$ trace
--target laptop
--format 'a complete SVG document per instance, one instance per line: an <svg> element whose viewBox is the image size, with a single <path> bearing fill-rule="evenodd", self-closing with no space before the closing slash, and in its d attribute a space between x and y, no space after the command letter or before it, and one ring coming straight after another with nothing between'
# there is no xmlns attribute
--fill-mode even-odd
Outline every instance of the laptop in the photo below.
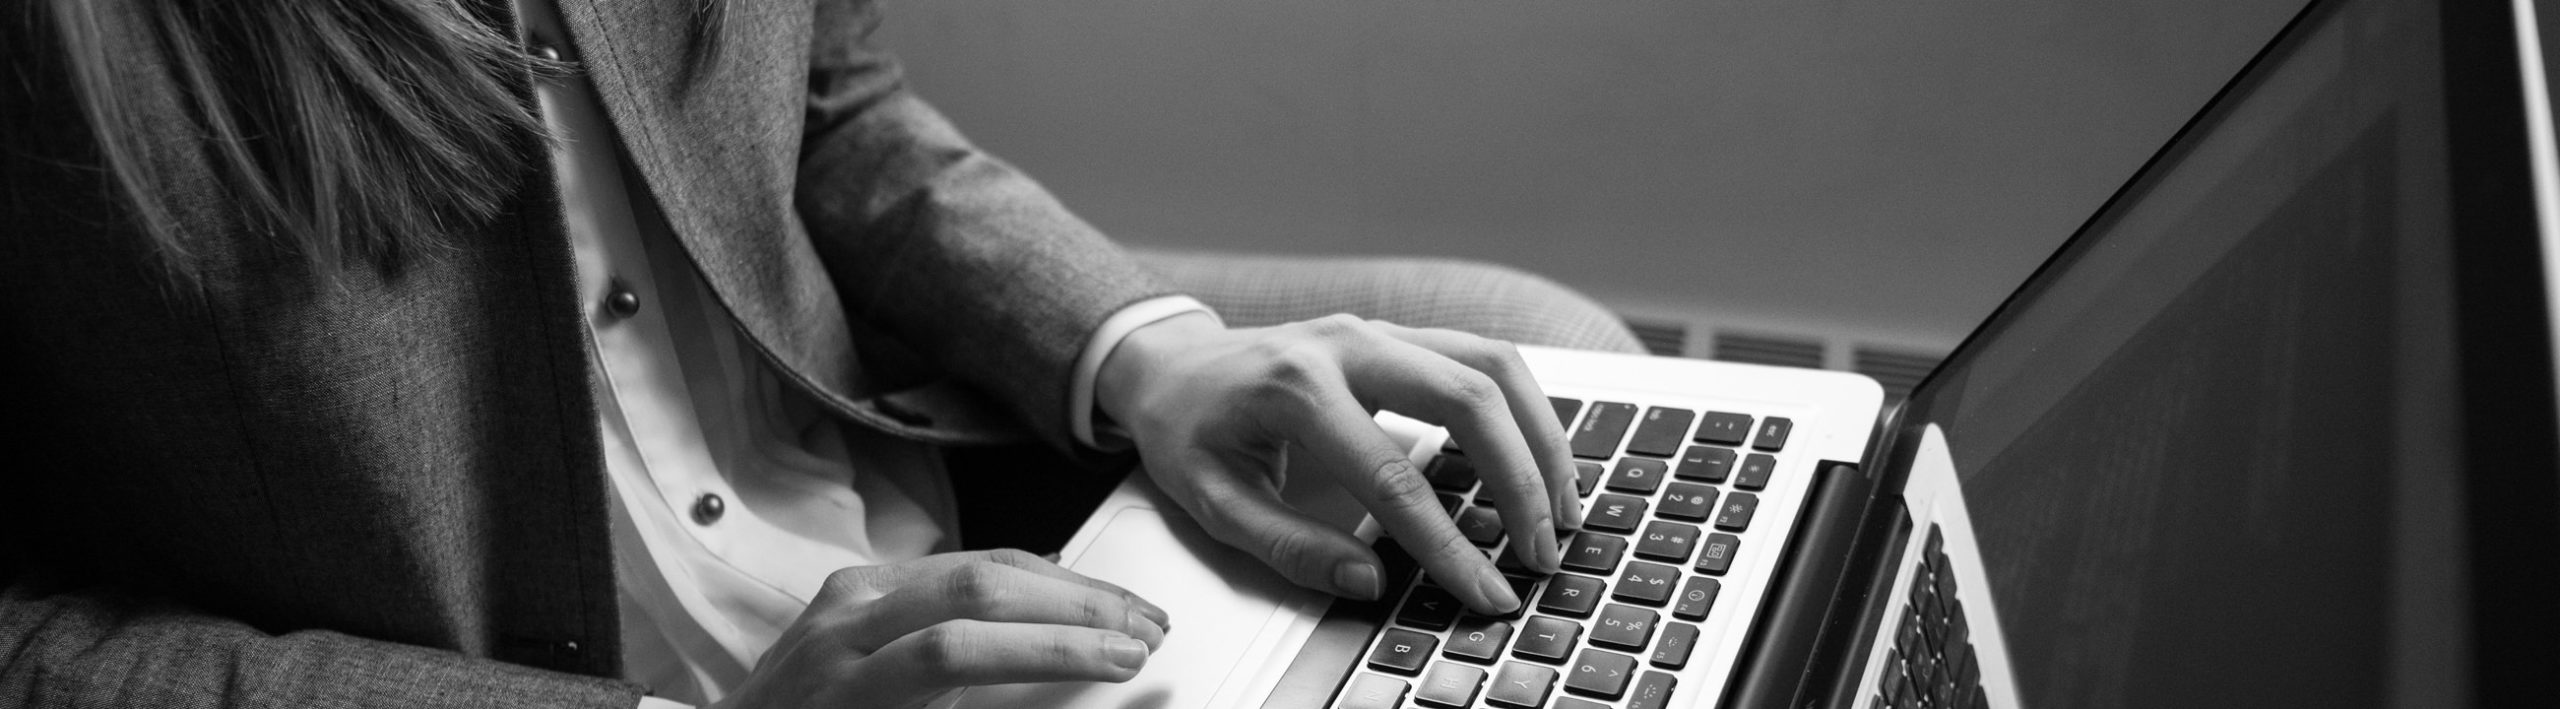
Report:
<svg viewBox="0 0 2560 709"><path fill-rule="evenodd" d="M985 686L946 697L945 706L1105 709L1702 709L1713 707L2441 706L2546 700L2560 585L2560 416L2553 363L2557 171L2534 3L2346 1L2311 2L1905 401L1892 401L1857 374L1532 348L1523 352L1568 428L1587 520L1564 539L1565 571L1542 577L1505 562L1525 607L1515 616L1474 616L1422 574L1345 495L1291 475L1286 500L1376 545L1392 572L1387 599L1357 603L1294 587L1243 553L1218 545L1138 475L1116 490L1060 553L1065 566L1132 589L1170 610L1174 628L1145 671L1129 683ZM1387 413L1379 422L1406 444L1461 529L1488 554L1509 558L1465 456L1441 430Z"/></svg>

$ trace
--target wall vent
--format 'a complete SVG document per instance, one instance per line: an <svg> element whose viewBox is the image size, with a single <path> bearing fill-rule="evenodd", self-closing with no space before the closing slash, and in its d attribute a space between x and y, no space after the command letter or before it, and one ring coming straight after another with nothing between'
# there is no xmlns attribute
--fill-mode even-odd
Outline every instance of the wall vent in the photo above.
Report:
<svg viewBox="0 0 2560 709"><path fill-rule="evenodd" d="M1760 333L1717 331L1714 336L1712 359L1757 364L1811 368L1822 368L1825 364L1826 343L1818 338Z"/></svg>
<svg viewBox="0 0 2560 709"><path fill-rule="evenodd" d="M1623 320L1649 353L1658 356L1685 356L1690 325L1684 323L1660 320L1631 318Z"/></svg>
<svg viewBox="0 0 2560 709"><path fill-rule="evenodd" d="M1937 365L1943 358L1943 354L1862 345L1853 348L1851 370L1873 377L1883 386L1889 399L1905 398Z"/></svg>

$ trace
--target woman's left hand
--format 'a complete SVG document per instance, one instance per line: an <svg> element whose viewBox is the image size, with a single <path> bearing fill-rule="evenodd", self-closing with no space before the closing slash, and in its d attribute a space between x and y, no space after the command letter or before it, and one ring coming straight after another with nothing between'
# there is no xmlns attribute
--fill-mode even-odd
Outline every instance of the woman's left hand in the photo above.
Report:
<svg viewBox="0 0 2560 709"><path fill-rule="evenodd" d="M1457 530L1429 483L1372 418L1382 408L1448 428L1473 461L1524 566L1552 574L1559 566L1555 529L1579 524L1574 467L1553 410L1512 345L1448 330L1414 329L1342 315L1260 329L1226 329L1206 315L1183 315L1135 330L1108 355L1096 380L1096 404L1129 431L1153 480L1219 540L1255 555L1298 585L1371 600L1384 592L1380 560L1357 539L1291 508L1277 496L1283 451L1292 471L1317 474L1345 487L1443 585L1478 612L1506 613L1521 604L1493 563Z"/></svg>

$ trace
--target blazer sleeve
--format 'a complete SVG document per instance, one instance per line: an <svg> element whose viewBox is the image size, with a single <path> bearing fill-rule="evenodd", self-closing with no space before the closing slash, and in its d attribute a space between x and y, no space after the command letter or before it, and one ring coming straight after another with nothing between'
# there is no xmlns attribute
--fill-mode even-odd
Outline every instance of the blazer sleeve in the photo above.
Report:
<svg viewBox="0 0 2560 709"><path fill-rule="evenodd" d="M877 0L819 0L814 17L810 85L796 197L797 209L832 272L856 326L895 338L921 356L1005 401L1047 441L1073 451L1067 407L1074 363L1088 337L1118 308L1172 292L1023 173L973 147L947 120L908 89L896 61L868 38L880 20Z"/></svg>
<svg viewBox="0 0 2560 709"><path fill-rule="evenodd" d="M640 689L628 683L552 672L452 653L316 630L270 635L241 623L112 593L82 593L48 589L0 572L0 707L406 707L441 708L514 707L628 709L638 704Z"/></svg>

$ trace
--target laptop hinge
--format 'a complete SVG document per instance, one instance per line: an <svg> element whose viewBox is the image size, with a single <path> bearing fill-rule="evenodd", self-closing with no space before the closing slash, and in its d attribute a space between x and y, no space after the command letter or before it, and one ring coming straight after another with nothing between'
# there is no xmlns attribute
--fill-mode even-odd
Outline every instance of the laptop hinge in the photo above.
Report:
<svg viewBox="0 0 2560 709"><path fill-rule="evenodd" d="M1833 599L1840 594L1860 531L1859 522L1866 517L1875 484L1856 464L1826 460L1817 466L1814 484L1794 548L1785 557L1773 583L1762 622L1757 623L1736 666L1736 672L1720 706L1729 709L1796 707L1799 695L1803 695Z"/></svg>

